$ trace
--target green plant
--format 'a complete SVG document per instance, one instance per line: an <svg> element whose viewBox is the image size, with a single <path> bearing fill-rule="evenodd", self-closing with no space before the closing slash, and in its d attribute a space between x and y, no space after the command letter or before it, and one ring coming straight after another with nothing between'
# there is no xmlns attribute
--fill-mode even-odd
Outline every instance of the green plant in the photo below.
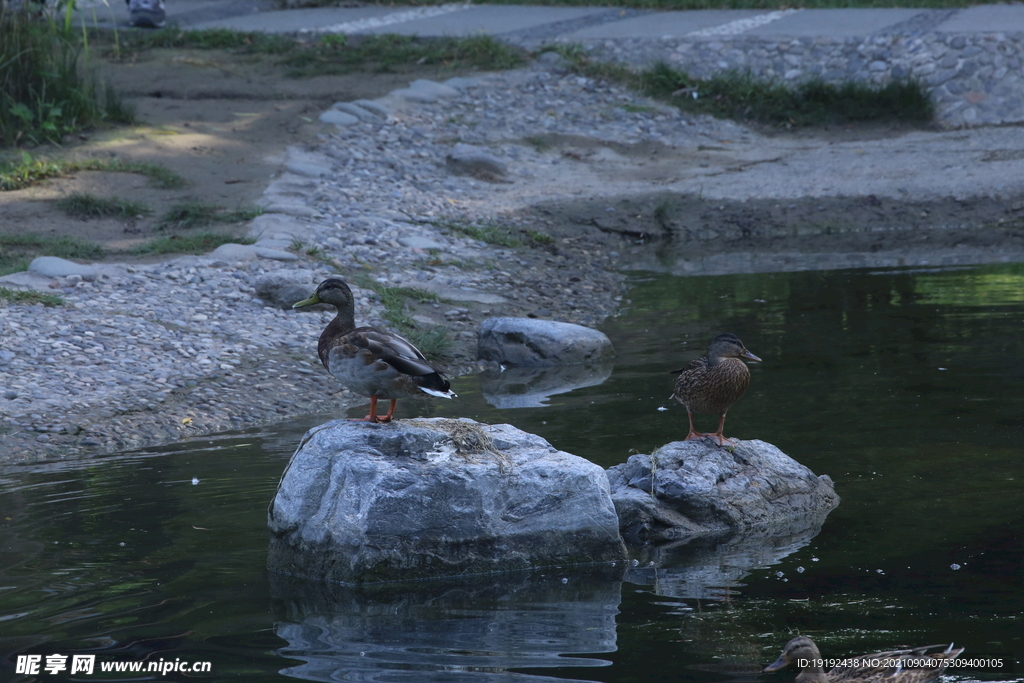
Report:
<svg viewBox="0 0 1024 683"><path fill-rule="evenodd" d="M133 253L140 255L148 255L174 253L199 254L209 252L221 245L227 243L252 244L255 240L248 238L240 238L227 234L206 232L184 235L172 235L151 240L134 249Z"/></svg>
<svg viewBox="0 0 1024 683"><path fill-rule="evenodd" d="M95 243L75 237L67 236L57 238L30 234L0 234L0 275L23 271L27 268L32 258L43 255L57 256L63 258L96 259L103 255L103 248Z"/></svg>
<svg viewBox="0 0 1024 683"><path fill-rule="evenodd" d="M6 3L0 3L0 146L60 142L63 135L97 123L107 117L123 116L126 108L113 90L100 88L98 79L82 65L83 54L87 60L88 46L72 23L74 2L63 3L63 16L35 18L29 8L9 9Z"/></svg>
<svg viewBox="0 0 1024 683"><path fill-rule="evenodd" d="M522 240L516 237L508 226L492 222L471 224L458 221L439 221L434 224L440 228L494 245L506 247L515 247L522 246Z"/></svg>
<svg viewBox="0 0 1024 683"><path fill-rule="evenodd" d="M0 302L4 302L14 304L42 304L46 306L54 306L63 305L64 301L60 296L31 290L29 291L15 290L3 287L0 287Z"/></svg>
<svg viewBox="0 0 1024 683"><path fill-rule="evenodd" d="M414 65L436 65L454 68L472 67L487 70L515 68L525 62L525 52L486 35L426 39L392 34L383 34L352 39L324 38L314 43L297 47L282 58L281 63L292 68L292 76L306 76L349 73L358 70L385 72L399 71Z"/></svg>
<svg viewBox="0 0 1024 683"><path fill-rule="evenodd" d="M69 216L82 219L109 217L131 218L151 214L153 209L139 202L117 198L100 198L87 193L74 193L57 201L57 206Z"/></svg>
<svg viewBox="0 0 1024 683"><path fill-rule="evenodd" d="M576 72L586 76L619 82L647 95L667 101L683 110L783 127L835 124L859 121L900 121L918 123L930 122L934 116L934 104L921 84L913 80L895 81L882 86L853 82L834 84L818 80L789 85L758 77L748 72L724 71L703 79L694 78L663 63L641 71L633 71L625 66L594 61L581 49L571 44L550 47L567 59Z"/></svg>
<svg viewBox="0 0 1024 683"><path fill-rule="evenodd" d="M263 213L263 209L258 207L228 211L219 206L202 202L190 201L172 206L161 218L157 224L157 229L189 229L197 227L204 227L217 223L236 223L248 221Z"/></svg>
<svg viewBox="0 0 1024 683"><path fill-rule="evenodd" d="M554 243L554 238L550 235L542 231L527 228L526 233L532 242L539 245L549 245Z"/></svg>
<svg viewBox="0 0 1024 683"><path fill-rule="evenodd" d="M187 181L169 169L155 164L108 159L49 160L41 158L34 158L27 152L22 151L18 160L0 164L0 192L21 189L53 177L57 177L81 171L98 171L136 173L146 176L154 187L162 189L174 189L186 186Z"/></svg>

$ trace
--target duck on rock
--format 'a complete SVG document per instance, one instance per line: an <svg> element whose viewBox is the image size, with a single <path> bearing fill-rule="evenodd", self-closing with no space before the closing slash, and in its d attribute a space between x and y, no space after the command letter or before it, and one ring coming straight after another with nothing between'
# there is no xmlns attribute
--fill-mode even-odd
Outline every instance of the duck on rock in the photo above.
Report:
<svg viewBox="0 0 1024 683"><path fill-rule="evenodd" d="M733 334L725 333L717 336L711 343L705 355L692 361L683 369L672 371L678 375L671 397L682 403L688 412L689 432L685 440L697 439L710 436L720 445L733 443L722 435L727 410L742 397L750 384L750 372L742 358L757 362L761 360L745 348L741 340ZM693 417L694 412L699 413L719 414L720 418L717 432L711 434L699 433L694 430Z"/></svg>
<svg viewBox="0 0 1024 683"><path fill-rule="evenodd" d="M794 663L803 669L795 678L796 683L926 683L939 677L956 657L963 652L964 648L954 648L953 643L875 653L843 659L841 665L831 668L827 674L823 668L821 655L815 643L808 636L798 636L788 641L777 660L763 669L764 672L773 672Z"/></svg>
<svg viewBox="0 0 1024 683"><path fill-rule="evenodd" d="M354 298L348 285L338 277L322 281L311 297L293 304L293 309L320 303L336 306L338 313L319 336L318 355L327 371L354 393L370 398L369 415L358 419L376 423L392 421L398 398L424 394L451 399L457 396L450 389L449 381L412 343L398 334L370 326L356 327L354 320ZM384 416L377 415L377 399L390 399L390 408Z"/></svg>

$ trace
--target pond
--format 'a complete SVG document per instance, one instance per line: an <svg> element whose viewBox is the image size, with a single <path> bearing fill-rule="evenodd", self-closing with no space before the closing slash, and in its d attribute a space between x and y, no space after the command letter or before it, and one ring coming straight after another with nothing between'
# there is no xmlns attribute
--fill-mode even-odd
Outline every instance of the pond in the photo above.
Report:
<svg viewBox="0 0 1024 683"><path fill-rule="evenodd" d="M670 398L674 370L702 353L715 333L733 331L765 362L752 366L752 389L728 414L726 435L770 441L816 472L832 476L842 500L815 538L741 538L638 551L625 577L606 568L565 568L447 583L426 582L359 589L314 586L266 574L266 509L289 457L304 430L338 415L317 415L272 429L241 432L87 461L0 468L0 680L491 681L578 680L641 683L661 681L792 680L792 672L756 675L797 631L814 637L826 658L953 640L973 657L1004 658L1006 666L956 670L957 680L1023 680L1024 518L1024 265L998 265L944 269L856 270L682 278L663 275L635 275L626 311L603 326L620 354L607 381L549 397L544 406L495 408L487 386L471 376L455 380L458 401L400 401L400 418L421 414L511 423L606 467L686 435L686 412ZM15 674L16 655L95 655L95 673ZM100 666L143 662L164 667L169 673L100 672ZM183 673L183 666L209 661L209 673ZM699 415L698 429L712 430L716 418Z"/></svg>

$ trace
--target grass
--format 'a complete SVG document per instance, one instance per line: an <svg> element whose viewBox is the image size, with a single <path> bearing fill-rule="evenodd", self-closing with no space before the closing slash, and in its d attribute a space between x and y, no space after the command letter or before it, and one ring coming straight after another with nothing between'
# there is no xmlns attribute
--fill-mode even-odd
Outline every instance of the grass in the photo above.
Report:
<svg viewBox="0 0 1024 683"><path fill-rule="evenodd" d="M138 217L152 213L152 209L142 203L118 198L100 198L88 193L74 193L57 201L57 206L69 216L83 220L106 217L123 218L131 218Z"/></svg>
<svg viewBox="0 0 1024 683"><path fill-rule="evenodd" d="M145 176L153 187L164 189L175 189L184 187L188 184L186 180L169 169L156 164L109 159L50 160L41 158L35 158L26 152L22 152L19 159L0 165L0 191L11 191L31 186L49 178L64 176L81 171L93 171L135 173Z"/></svg>
<svg viewBox="0 0 1024 683"><path fill-rule="evenodd" d="M492 245L512 248L524 246L546 246L554 243L554 238L546 233L532 229L523 230L495 222L477 223L467 223L459 221L438 221L433 224L452 233L479 240Z"/></svg>
<svg viewBox="0 0 1024 683"><path fill-rule="evenodd" d="M156 255L172 253L199 254L208 252L226 243L253 244L255 240L248 238L241 238L229 234L209 232L202 232L186 235L172 235L151 240L135 248L132 252L137 255Z"/></svg>
<svg viewBox="0 0 1024 683"><path fill-rule="evenodd" d="M116 38L98 31L90 34L94 42L103 44L104 55L114 59L144 50L158 48L229 50L240 53L271 56L279 64L290 69L289 76L296 77L352 73L357 71L386 72L403 71L415 65L498 70L518 67L525 63L527 54L524 50L508 45L489 36L450 37L426 39L390 34L352 37L341 34L326 34L310 40L269 34L237 32L224 29L204 30L181 30L176 27L120 35Z"/></svg>
<svg viewBox="0 0 1024 683"><path fill-rule="evenodd" d="M174 206L165 213L156 225L157 229L187 229L209 226L216 223L238 223L250 220L263 213L263 209L259 207L227 211L222 207L212 204L195 201L189 201Z"/></svg>
<svg viewBox="0 0 1024 683"><path fill-rule="evenodd" d="M63 305L64 301L60 296L31 290L27 291L16 290L3 287L0 287L0 302L12 304L42 304L46 306L54 306Z"/></svg>
<svg viewBox="0 0 1024 683"><path fill-rule="evenodd" d="M447 229L449 232L479 240L492 245L512 248L522 246L524 241L515 235L510 227L496 223L466 223L458 221L446 221L435 223L438 228Z"/></svg>
<svg viewBox="0 0 1024 683"><path fill-rule="evenodd" d="M485 35L458 38L452 37L428 39L388 34L355 38L332 34L324 36L318 41L288 53L279 63L290 68L292 77L351 73L357 71L390 72L401 71L412 65L442 66L454 69L470 67L485 70L499 70L515 68L525 63L526 55L524 51Z"/></svg>
<svg viewBox="0 0 1024 683"><path fill-rule="evenodd" d="M921 84L913 80L892 82L882 87L857 82L829 83L818 80L789 85L758 77L748 72L724 71L703 79L694 78L663 63L637 73L622 65L591 61L578 44L554 47L582 75L622 83L646 95L668 102L682 110L785 128L864 122L898 121L924 124L934 118L934 104Z"/></svg>
<svg viewBox="0 0 1024 683"><path fill-rule="evenodd" d="M0 234L0 276L26 270L31 260L39 255L55 256L63 258L96 259L103 255L103 248L95 243L71 236L52 237L28 234Z"/></svg>
<svg viewBox="0 0 1024 683"><path fill-rule="evenodd" d="M682 109L708 114L718 117L752 121L773 126L805 126L867 121L885 121L928 122L934 117L934 105L921 85L914 81L895 81L881 87L857 82L829 83L816 80L789 86L756 77L749 73L730 71L718 73L706 79L695 79L664 64L659 64L640 74L640 87L646 94L665 100Z"/></svg>
<svg viewBox="0 0 1024 683"><path fill-rule="evenodd" d="M0 146L35 145L47 142L59 143L66 134L95 125L105 119L118 120L131 116L131 111L112 89L102 87L99 81L83 64L88 61L88 46L72 23L73 1L63 5L62 17L36 19L29 11L9 9L7 3L0 3Z"/></svg>

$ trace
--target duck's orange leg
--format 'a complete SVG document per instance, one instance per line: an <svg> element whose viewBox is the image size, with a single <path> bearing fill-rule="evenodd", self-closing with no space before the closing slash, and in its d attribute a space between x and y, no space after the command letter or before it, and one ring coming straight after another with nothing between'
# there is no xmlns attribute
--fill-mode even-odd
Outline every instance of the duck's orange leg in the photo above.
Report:
<svg viewBox="0 0 1024 683"><path fill-rule="evenodd" d="M708 435L703 433L699 433L695 431L692 418L692 413L688 409L687 411L689 423L689 432L684 440L691 440L700 439Z"/></svg>
<svg viewBox="0 0 1024 683"><path fill-rule="evenodd" d="M396 407L397 399L390 399L390 406L388 412L383 416L378 418L377 421L383 423L389 422L392 420Z"/></svg>
<svg viewBox="0 0 1024 683"><path fill-rule="evenodd" d="M348 418L352 421L367 421L373 423L381 422L376 413L376 405L378 400L376 396L370 396L370 405L369 414L362 418ZM386 418L390 421L390 412ZM394 408L392 404L392 413Z"/></svg>
<svg viewBox="0 0 1024 683"><path fill-rule="evenodd" d="M716 433L704 435L714 438L720 446L730 445L734 445L734 442L723 435L726 414L724 411L720 417L720 424Z"/></svg>

